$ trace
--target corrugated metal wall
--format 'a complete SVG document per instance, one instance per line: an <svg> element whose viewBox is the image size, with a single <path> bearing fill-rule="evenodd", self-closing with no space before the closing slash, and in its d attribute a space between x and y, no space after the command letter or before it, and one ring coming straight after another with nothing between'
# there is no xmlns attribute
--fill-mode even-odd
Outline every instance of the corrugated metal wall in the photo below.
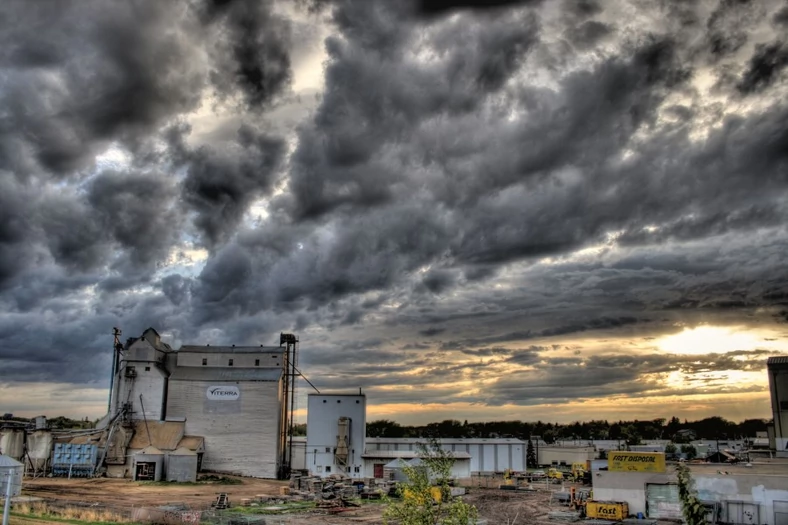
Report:
<svg viewBox="0 0 788 525"><path fill-rule="evenodd" d="M279 381L245 382L171 380L169 386L167 417L186 417L186 434L205 436L205 452L202 469L231 472L254 477L275 478L277 473L279 418ZM240 398L233 400L209 401L206 393L210 386L236 385L240 392Z"/></svg>
<svg viewBox="0 0 788 525"><path fill-rule="evenodd" d="M675 484L647 484L646 489L647 514L649 518L664 519L682 519L682 507L679 497L678 486Z"/></svg>
<svg viewBox="0 0 788 525"><path fill-rule="evenodd" d="M471 455L470 466L471 472L501 472L508 468L517 471L525 471L525 455L527 444L519 440L511 439L491 439L484 441L466 438L440 440L441 447L447 451L462 452L467 452ZM367 440L367 450L371 451L376 450L418 450L416 440L405 438L377 438Z"/></svg>

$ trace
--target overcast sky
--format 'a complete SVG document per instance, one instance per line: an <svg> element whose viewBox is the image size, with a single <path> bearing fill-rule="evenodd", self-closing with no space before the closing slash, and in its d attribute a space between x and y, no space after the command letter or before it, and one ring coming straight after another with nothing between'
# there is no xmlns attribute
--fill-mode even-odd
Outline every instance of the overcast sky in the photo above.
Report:
<svg viewBox="0 0 788 525"><path fill-rule="evenodd" d="M319 389L364 388L370 399L369 417L418 423L449 418L569 421L596 418L702 417L715 414L734 419L770 416L764 360L774 353L788 353L788 2L773 0L601 0L525 1L496 9L444 10L426 2L354 0L47 1L5 0L0 7L0 412L98 417L105 412L114 325L128 338L152 325L171 344L277 344L280 331L300 336L300 368Z"/></svg>

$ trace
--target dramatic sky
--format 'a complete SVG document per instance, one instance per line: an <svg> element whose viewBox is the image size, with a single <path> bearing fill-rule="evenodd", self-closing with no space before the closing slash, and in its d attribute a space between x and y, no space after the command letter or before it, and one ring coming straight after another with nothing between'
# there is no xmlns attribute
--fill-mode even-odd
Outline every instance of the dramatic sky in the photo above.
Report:
<svg viewBox="0 0 788 525"><path fill-rule="evenodd" d="M363 387L369 397L369 417L417 423L448 418L551 420L724 416L736 420L770 415L764 360L788 349L788 7L784 0L532 0L494 9L444 9L426 2L356 0L4 1L0 7L0 412L99 417L106 408L113 326L134 337L151 325L171 344L277 344L280 330L300 337L300 369L322 390Z"/></svg>

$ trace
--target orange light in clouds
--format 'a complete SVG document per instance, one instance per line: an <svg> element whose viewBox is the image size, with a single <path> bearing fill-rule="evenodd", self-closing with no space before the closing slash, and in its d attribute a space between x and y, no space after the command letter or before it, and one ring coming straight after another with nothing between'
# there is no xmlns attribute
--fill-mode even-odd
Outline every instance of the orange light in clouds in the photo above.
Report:
<svg viewBox="0 0 788 525"><path fill-rule="evenodd" d="M788 351L788 345L782 341L768 341L767 339L776 338L777 334L770 331L750 329L745 327L700 326L693 328L685 328L681 333L660 337L654 341L657 347L665 352L677 354L702 355L712 353L724 353L739 350L747 350L764 349L780 351Z"/></svg>

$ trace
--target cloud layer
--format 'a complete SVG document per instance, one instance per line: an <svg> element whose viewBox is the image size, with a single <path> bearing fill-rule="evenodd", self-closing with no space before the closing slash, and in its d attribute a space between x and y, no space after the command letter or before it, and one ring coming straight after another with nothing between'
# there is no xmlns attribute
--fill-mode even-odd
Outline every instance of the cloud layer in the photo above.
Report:
<svg viewBox="0 0 788 525"><path fill-rule="evenodd" d="M704 399L706 411L730 410L725 395L764 392L763 362L770 353L786 351L788 149L786 6L779 2L504 2L488 10L461 3L448 11L426 2L139 1L98 6L67 2L32 8L20 0L9 2L0 36L0 252L0 382L106 384L113 325L133 336L152 325L173 343L274 343L278 331L295 331L302 341L301 367L320 388L366 387L374 404L489 407L492 414L528 416L547 406L562 406L564 417L574 417L569 404L616 399ZM691 352L671 352L665 338L699 326L727 327L728 338L747 333L747 347L733 348L709 339ZM299 78L315 76L304 64L322 63L322 90L293 90ZM316 51L314 34L327 35Z"/></svg>

